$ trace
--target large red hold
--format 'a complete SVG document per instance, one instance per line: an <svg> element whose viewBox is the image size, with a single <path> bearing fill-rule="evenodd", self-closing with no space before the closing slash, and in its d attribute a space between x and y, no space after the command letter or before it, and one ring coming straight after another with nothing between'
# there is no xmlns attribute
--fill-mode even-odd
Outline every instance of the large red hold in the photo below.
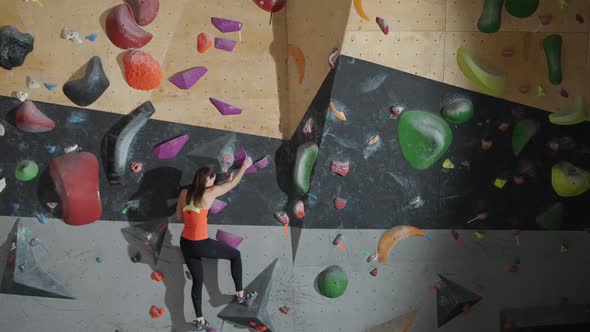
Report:
<svg viewBox="0 0 590 332"><path fill-rule="evenodd" d="M271 13L279 11L283 8L284 8L287 2L287 0L253 0L254 3L260 8L266 11Z"/></svg>
<svg viewBox="0 0 590 332"><path fill-rule="evenodd" d="M138 25L145 26L151 23L155 19L158 14L160 5L159 0L125 0L129 6Z"/></svg>
<svg viewBox="0 0 590 332"><path fill-rule="evenodd" d="M144 46L151 41L152 35L141 28L136 22L128 6L124 4L120 4L120 5L113 7L108 14L106 20L106 32L108 37L114 45L122 49L136 49Z"/></svg>
<svg viewBox="0 0 590 332"><path fill-rule="evenodd" d="M80 152L63 155L52 160L49 165L49 172L61 201L62 218L66 224L77 226L89 224L99 219L102 214L102 208L99 189L99 177L98 160L94 154L87 152Z"/></svg>
<svg viewBox="0 0 590 332"><path fill-rule="evenodd" d="M33 133L42 132L46 132L51 130L55 127L55 123L49 118L40 111L34 103L29 100L25 100L19 107L16 113L16 125L20 130Z"/></svg>

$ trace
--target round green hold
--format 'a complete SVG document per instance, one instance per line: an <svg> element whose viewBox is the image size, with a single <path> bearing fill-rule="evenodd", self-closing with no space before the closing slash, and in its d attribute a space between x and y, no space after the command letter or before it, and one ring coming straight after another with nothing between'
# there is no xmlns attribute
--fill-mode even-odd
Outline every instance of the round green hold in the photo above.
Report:
<svg viewBox="0 0 590 332"><path fill-rule="evenodd" d="M505 6L508 13L513 16L519 18L525 18L530 16L535 13L539 5L539 0L507 0Z"/></svg>
<svg viewBox="0 0 590 332"><path fill-rule="evenodd" d="M18 163L15 170L15 176L18 180L23 181L27 181L31 180L35 178L39 172L38 165L34 161L30 160L23 160Z"/></svg>
<svg viewBox="0 0 590 332"><path fill-rule="evenodd" d="M446 105L445 105L441 111L442 116L449 122L453 124L462 124L472 119L474 115L474 106L470 99L464 98L457 98L452 100Z"/></svg>
<svg viewBox="0 0 590 332"><path fill-rule="evenodd" d="M344 270L339 266L334 265L327 268L319 274L318 279L318 286L321 294L329 298L337 298L341 296L346 291L348 283L348 278Z"/></svg>

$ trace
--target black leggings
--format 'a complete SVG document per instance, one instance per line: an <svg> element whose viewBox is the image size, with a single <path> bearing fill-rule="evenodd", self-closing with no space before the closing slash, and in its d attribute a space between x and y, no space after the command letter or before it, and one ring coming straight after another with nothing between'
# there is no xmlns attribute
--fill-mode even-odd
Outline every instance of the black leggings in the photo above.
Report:
<svg viewBox="0 0 590 332"><path fill-rule="evenodd" d="M231 261L231 273L235 286L236 291L242 291L242 264L240 251L229 246L212 239L208 239L197 241L192 241L181 237L180 244L181 250L188 268L193 278L193 282L191 296L197 317L202 317L203 315L201 306L202 298L203 272L203 267L201 258L226 259Z"/></svg>

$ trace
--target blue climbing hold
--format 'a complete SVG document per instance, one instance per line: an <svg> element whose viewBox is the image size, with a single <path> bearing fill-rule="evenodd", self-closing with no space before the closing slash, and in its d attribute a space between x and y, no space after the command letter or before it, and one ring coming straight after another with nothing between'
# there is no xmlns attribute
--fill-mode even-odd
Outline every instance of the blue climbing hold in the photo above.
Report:
<svg viewBox="0 0 590 332"><path fill-rule="evenodd" d="M53 153L57 150L57 146L53 145L48 145L47 148L48 153Z"/></svg>
<svg viewBox="0 0 590 332"><path fill-rule="evenodd" d="M42 213L38 212L34 212L35 217L37 218L40 223L45 224L47 223L45 216Z"/></svg>
<svg viewBox="0 0 590 332"><path fill-rule="evenodd" d="M48 83L44 83L44 86L50 91L54 91L57 87L57 85Z"/></svg>
<svg viewBox="0 0 590 332"><path fill-rule="evenodd" d="M103 263L103 258L101 257L97 257L96 260L97 263Z"/></svg>
<svg viewBox="0 0 590 332"><path fill-rule="evenodd" d="M84 38L92 42L96 41L97 37L97 35L96 34L92 34L87 36Z"/></svg>

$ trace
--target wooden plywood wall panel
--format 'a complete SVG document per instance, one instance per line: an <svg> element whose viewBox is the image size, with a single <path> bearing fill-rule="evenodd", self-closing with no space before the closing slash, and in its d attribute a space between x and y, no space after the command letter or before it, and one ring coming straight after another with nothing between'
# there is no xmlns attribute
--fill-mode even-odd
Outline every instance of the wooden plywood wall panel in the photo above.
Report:
<svg viewBox="0 0 590 332"><path fill-rule="evenodd" d="M588 95L587 82L587 35L583 33L562 33L563 41L562 61L563 71L563 83L557 86L548 83L546 61L541 41L549 34L543 33L501 32L490 35L471 32L448 32L446 36L444 83L474 89L464 76L458 67L456 60L456 50L462 46L468 48L476 55L480 63L505 76L508 82L508 88L502 98L518 102L551 111L561 110L573 103L573 97L577 95ZM511 57L502 57L502 50L506 47L513 47L515 54ZM537 97L535 91L538 85L542 85L546 93L546 97ZM531 90L526 94L519 93L519 86L523 84L530 84ZM570 98L565 98L559 95L561 87L569 92Z"/></svg>
<svg viewBox="0 0 590 332"><path fill-rule="evenodd" d="M446 0L400 0L396 1L384 0L363 0L363 7L370 20L366 21L359 16L353 5L348 21L346 29L352 31L381 31L375 21L376 16L387 19L390 25L390 29L394 31L443 31L445 28L445 22Z"/></svg>

